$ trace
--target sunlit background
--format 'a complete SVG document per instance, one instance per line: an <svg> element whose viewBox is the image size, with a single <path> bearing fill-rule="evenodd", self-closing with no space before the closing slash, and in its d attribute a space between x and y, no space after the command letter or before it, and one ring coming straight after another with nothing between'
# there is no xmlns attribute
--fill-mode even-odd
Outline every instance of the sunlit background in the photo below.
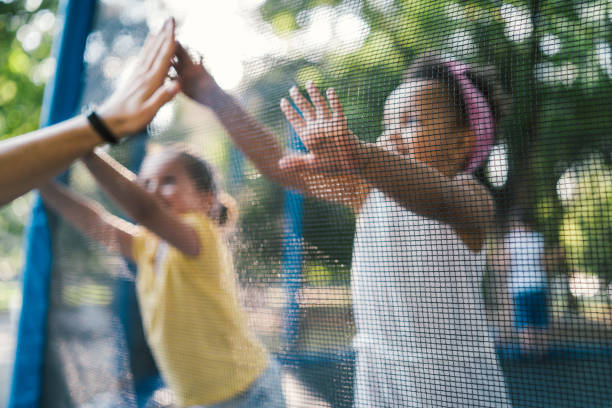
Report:
<svg viewBox="0 0 612 408"><path fill-rule="evenodd" d="M610 159L591 150L571 152L555 148L566 140L584 137L597 143L602 136L593 134L599 117L575 110L579 96L598 98L612 78L612 51L609 35L598 33L598 27L612 24L612 1L567 1L568 8L551 14L549 21L536 32L527 2L489 2L481 7L458 1L427 2L423 1L364 0L322 1L301 9L267 9L267 0L155 0L145 1L99 0L113 10L121 10L117 17L126 25L142 25L155 32L169 15L177 20L177 38L195 54L199 54L220 85L237 96L255 112L275 106L278 101L267 101L261 87L275 83L285 88L292 81L300 85L308 79L354 92L341 94L351 118L371 118L374 130L352 126L360 136L371 140L379 134L380 118L369 111L381 106L413 54L424 50L429 41L445 53L467 60L494 62L506 67L505 85L518 95L527 96L530 83L504 59L507 52L517 61L528 61L533 38L540 56L533 66L533 75L546 99L541 102L546 109L534 126L544 141L534 147L533 183L541 187L534 194L535 217L548 239L557 242L567 256L569 273L556 276L552 286L569 290L576 298L593 300L584 310L607 303L612 296L611 271L602 271L588 261L598 244L609 248L609 238L596 226L612 224ZM39 119L42 88L55 71L55 59L49 56L51 39L63 22L55 14L56 1L34 0L0 0L3 5L18 5L20 11L0 16L4 27L17 40L0 52L4 66L0 75L0 134L4 139L36 128ZM31 207L31 193L0 209L0 406L4 403L8 389L15 328L20 304L21 234ZM101 67L103 79L112 85L118 81L143 38L122 31L109 43L99 31L89 35L84 59L87 65ZM518 135L528 127L520 116L529 111L529 105L515 100L510 122L514 127L494 148L485 173L487 181L496 189L504 190L526 145ZM204 123L213 118L181 97L161 110L151 127L152 135L165 135L180 115L186 139L196 138ZM408 5L422 8L422 16L454 25L450 33L436 32L436 24L407 15ZM488 35L494 38L499 47L490 55L480 55L479 43ZM86 190L93 187L90 180L77 176L75 183ZM382 92L358 93L359 89L379 86ZM218 140L210 149L215 153L222 148ZM247 169L247 177L258 178L252 169ZM313 265L312 271L326 270L322 265ZM280 73L273 70L278 67L291 67Z"/></svg>

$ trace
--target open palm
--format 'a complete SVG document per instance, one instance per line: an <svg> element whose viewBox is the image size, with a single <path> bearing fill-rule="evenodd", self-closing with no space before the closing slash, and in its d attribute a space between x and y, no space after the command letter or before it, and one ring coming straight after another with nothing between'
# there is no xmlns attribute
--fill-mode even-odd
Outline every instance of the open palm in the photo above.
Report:
<svg viewBox="0 0 612 408"><path fill-rule="evenodd" d="M354 173L358 165L356 161L357 151L360 141L349 131L339 98L333 88L327 89L327 98L329 105L314 84L310 81L305 85L311 101L310 103L294 86L290 91L290 95L294 103L295 107L286 99L281 100L281 108L284 114L308 150L308 154L296 154L287 156L282 159L280 164L282 168L287 170L291 169L298 170L307 169L319 172L336 173Z"/></svg>
<svg viewBox="0 0 612 408"><path fill-rule="evenodd" d="M201 59L197 62L182 45L177 41L176 46L175 59L173 65L177 73L177 78L181 86L183 93L192 99L208 106L212 103L211 99L215 96L215 91L218 91L218 86L213 78L205 68Z"/></svg>
<svg viewBox="0 0 612 408"><path fill-rule="evenodd" d="M132 68L114 92L98 109L100 114L111 126L114 133L121 136L142 130L153 118L159 109L179 92L180 88L177 81L166 81L175 47L174 31L175 27L174 20L168 19L159 33L149 35Z"/></svg>

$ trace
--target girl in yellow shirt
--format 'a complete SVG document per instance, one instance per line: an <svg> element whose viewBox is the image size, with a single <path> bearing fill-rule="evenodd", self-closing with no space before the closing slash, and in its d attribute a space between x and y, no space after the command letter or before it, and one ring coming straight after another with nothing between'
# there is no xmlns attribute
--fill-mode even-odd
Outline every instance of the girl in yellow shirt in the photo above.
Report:
<svg viewBox="0 0 612 408"><path fill-rule="evenodd" d="M219 191L211 166L201 158L183 149L171 148L146 158L137 177L106 154L93 152L82 160L107 193L138 226L113 215L96 203L76 195L59 184L48 183L39 188L46 204L83 233L132 260L139 266L136 286L146 336L163 378L173 393L175 404L182 407L285 407L279 368L256 338L247 328L246 319L238 300L232 260L221 231L228 218L228 206L222 203L224 194Z"/></svg>

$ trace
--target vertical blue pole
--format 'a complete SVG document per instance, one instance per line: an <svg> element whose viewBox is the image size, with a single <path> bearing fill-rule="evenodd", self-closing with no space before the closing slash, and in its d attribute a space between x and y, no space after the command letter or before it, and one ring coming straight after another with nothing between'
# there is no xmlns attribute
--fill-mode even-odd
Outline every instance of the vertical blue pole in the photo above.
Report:
<svg viewBox="0 0 612 408"><path fill-rule="evenodd" d="M242 153L233 145L231 145L229 155L230 153L229 164L229 171L228 184L232 191L230 192L238 191L241 185L243 180L244 166L244 157Z"/></svg>
<svg viewBox="0 0 612 408"><path fill-rule="evenodd" d="M156 391L164 386L146 339L142 326L142 320L137 299L135 281L119 279L115 282L114 291L113 308L121 323L125 333L125 339L118 339L121 347L127 347L126 351L129 357L128 369L133 380L137 407L147 407L155 405L153 398ZM149 140L149 135L146 131L135 136L131 136L129 141L130 153L127 166L131 171L138 173L146 154L146 147ZM126 260L127 268L136 276L138 267L133 263ZM131 395L127 395L123 405L132 405L129 401ZM118 367L123 368L123 362L118 360ZM119 371L120 376L126 374ZM117 357L122 358L122 353Z"/></svg>
<svg viewBox="0 0 612 408"><path fill-rule="evenodd" d="M48 219L40 198L37 196L29 223L26 228L24 249L25 261L23 274L22 305L18 328L16 352L9 403L9 407L14 408L39 406L42 388L42 378L46 339L46 329L49 300L50 281L53 261L51 240ZM73 116L78 106L82 88L83 56L86 40L93 18L96 0L61 0L57 13L63 16L63 29L55 41L53 49L57 60L55 76L46 87L41 118L41 126L48 126L67 119Z"/></svg>
<svg viewBox="0 0 612 408"><path fill-rule="evenodd" d="M303 262L303 233L302 228L303 196L297 192L288 190L284 195L284 221L282 263L282 282L286 300L283 318L283 344L288 352L294 352L297 348L299 333L299 307L297 293L301 286ZM304 147L294 130L290 127L290 149L304 151Z"/></svg>

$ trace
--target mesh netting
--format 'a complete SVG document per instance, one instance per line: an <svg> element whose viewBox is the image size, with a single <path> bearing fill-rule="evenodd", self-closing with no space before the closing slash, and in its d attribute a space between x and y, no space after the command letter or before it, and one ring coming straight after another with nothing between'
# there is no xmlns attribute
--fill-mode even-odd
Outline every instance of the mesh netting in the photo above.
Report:
<svg viewBox="0 0 612 408"><path fill-rule="evenodd" d="M261 163L274 158L271 145L252 143L245 156L260 158L251 162L233 145L226 130L238 117L231 107L217 107L219 115L182 95L162 109L147 133L109 150L112 156L136 173L146 152L171 144L189 145L216 168L222 189L235 198L239 217L227 239L233 258L240 301L251 329L282 368L280 384L288 407L593 407L609 405L612 364L610 341L612 194L609 103L612 95L611 6L609 2L515 1L273 1L232 3L245 19L226 21L222 25L250 27L239 40L206 34L215 21L215 10L154 2L101 0L84 57L87 64L83 105L105 99L151 27L156 30L161 15L177 14L178 39L203 54L211 41L226 53L204 55L205 64L234 97L289 150L304 151L298 136L282 114L278 103L295 84L304 94L307 79L323 90L333 86L343 105L349 129L362 140L383 148L359 168L324 183L315 176L303 177L312 188L305 196L269 179ZM53 220L54 262L44 373L44 407L169 406L174 398L156 364L143 331L135 287L136 268L57 218ZM121 214L80 164L72 168L69 186ZM232 63L232 47L241 41L264 48L261 54L247 51ZM493 146L484 164L467 170L479 144ZM179 312L200 325L202 311L186 308ZM174 347L190 354L190 339L176 336ZM244 69L241 84L231 84L236 64ZM294 98L304 119L313 114ZM245 128L244 140L261 136ZM243 381L238 367L229 381ZM435 178L421 164L436 168ZM347 168L340 156L334 165ZM471 65L466 73L457 61ZM202 12L201 27L193 21Z"/></svg>

